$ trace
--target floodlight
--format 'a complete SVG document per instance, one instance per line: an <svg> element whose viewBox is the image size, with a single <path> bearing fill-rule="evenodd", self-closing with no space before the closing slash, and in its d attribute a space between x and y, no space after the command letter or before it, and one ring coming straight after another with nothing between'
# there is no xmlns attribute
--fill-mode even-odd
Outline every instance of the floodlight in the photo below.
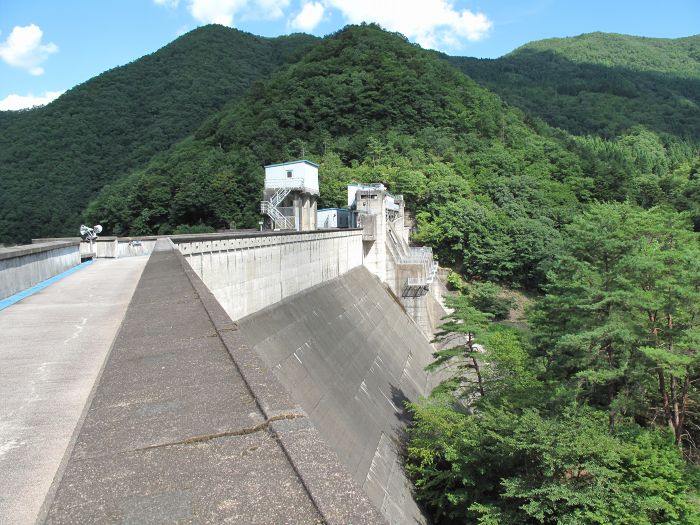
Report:
<svg viewBox="0 0 700 525"><path fill-rule="evenodd" d="M91 242L96 239L98 235L102 230L102 226L98 224L91 228L90 228L85 225L81 225L79 230L80 234L83 239Z"/></svg>

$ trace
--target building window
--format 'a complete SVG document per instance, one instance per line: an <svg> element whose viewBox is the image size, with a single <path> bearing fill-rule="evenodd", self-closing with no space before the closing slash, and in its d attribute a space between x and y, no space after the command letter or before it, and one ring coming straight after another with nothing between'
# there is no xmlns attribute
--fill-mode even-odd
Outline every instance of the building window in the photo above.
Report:
<svg viewBox="0 0 700 525"><path fill-rule="evenodd" d="M287 170L286 172L287 178L292 178L292 170Z"/></svg>

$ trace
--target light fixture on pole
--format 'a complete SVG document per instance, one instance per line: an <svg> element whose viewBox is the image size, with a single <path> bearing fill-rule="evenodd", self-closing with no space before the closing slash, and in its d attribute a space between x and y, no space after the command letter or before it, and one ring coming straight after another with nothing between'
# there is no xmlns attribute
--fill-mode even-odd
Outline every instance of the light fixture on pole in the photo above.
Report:
<svg viewBox="0 0 700 525"><path fill-rule="evenodd" d="M102 231L102 226L98 224L90 228L85 225L80 225L80 233L82 240L90 242L90 251L93 252L93 242L98 236Z"/></svg>

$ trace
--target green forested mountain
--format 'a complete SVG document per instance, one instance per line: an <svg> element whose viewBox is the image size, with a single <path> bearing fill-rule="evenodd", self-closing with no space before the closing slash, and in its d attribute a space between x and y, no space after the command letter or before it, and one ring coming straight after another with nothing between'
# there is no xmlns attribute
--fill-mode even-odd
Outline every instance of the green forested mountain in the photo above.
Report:
<svg viewBox="0 0 700 525"><path fill-rule="evenodd" d="M536 286L547 267L543 263L559 239L558 231L584 203L594 199L631 200L647 206L666 202L700 216L694 147L683 142L667 144L656 134L644 128L632 129L621 141L609 142L597 137L578 138L538 123L446 64L441 58L375 26L350 27L323 40L304 55L303 59L252 87L242 100L211 116L191 137L131 175L106 189L87 211L90 221L101 221L110 232L140 234L169 233L181 226L255 226L264 164L304 155L322 163L322 205L342 204L342 185L351 180L384 181L393 190L405 193L421 224L420 240L435 246L444 262L466 269L470 275Z"/></svg>
<svg viewBox="0 0 700 525"><path fill-rule="evenodd" d="M561 55L578 64L597 64L609 67L619 67L637 71L663 73L679 77L700 78L700 35L674 39L652 38L610 33L595 32L574 37L546 39L525 44L508 55L515 55L525 50L548 51Z"/></svg>
<svg viewBox="0 0 700 525"><path fill-rule="evenodd" d="M0 242L25 241L34 236L76 235L81 211L103 186L143 165L155 155L191 133L209 114L242 95L255 80L266 77L279 66L293 60L317 39L306 34L267 39L220 26L207 26L188 33L156 52L127 65L106 72L72 89L47 106L25 111L0 113Z"/></svg>
<svg viewBox="0 0 700 525"><path fill-rule="evenodd" d="M493 278L535 283L540 273L537 266L558 238L557 227L568 220L582 201L590 198L590 179L581 172L580 159L552 138L539 134L525 123L523 115L434 55L374 26L348 27L313 47L303 59L253 87L240 102L211 117L189 138L139 171L107 188L88 210L88 217L105 225L108 231L123 234L167 233L182 225L224 226L233 221L239 226L256 225L264 164L304 155L321 163L322 205L341 205L344 185L352 180L384 181L392 190L405 193L424 227L422 240L436 246L445 262L461 267L466 259L474 259L469 271Z"/></svg>
<svg viewBox="0 0 700 525"><path fill-rule="evenodd" d="M660 40L600 34L532 43L495 62L453 58L427 51L373 25L350 26L319 41L299 36L269 41L215 26L194 32L144 61L200 38L236 39L235 52L206 46L207 56L236 57L227 74L240 85L191 78L198 91L218 86L216 104L199 101L191 123L178 110L193 94L166 102L151 114L138 85L127 102L101 76L44 109L0 117L0 137L14 149L2 151L3 184L13 183L12 194L51 195L49 212L74 220L90 191L104 186L83 215L113 234L157 234L258 224L264 164L302 157L320 163L321 206L344 205L347 182L382 182L404 196L419 225L413 240L433 247L443 266L450 266L454 295L446 299L453 310L437 339L465 341L435 353L435 368L447 363L454 372L429 398L412 405L406 469L414 481L417 497L436 523L527 524L700 524L700 237L700 137L698 39ZM501 323L513 305L503 285L528 292L533 299L521 329ZM110 112L120 128L93 116L111 107L89 87L94 82L131 109L130 121ZM3 230L23 219L33 200L16 204L1 195ZM53 140L38 158L53 178L34 177L28 137ZM24 121L44 114L66 125L71 142ZM119 142L146 130L161 138L167 118L180 123L180 142L139 135L141 142ZM48 170L53 158L91 175L92 188L76 189L73 172ZM111 171L97 171L110 151ZM222 67L198 54L198 60L214 70ZM58 234L65 225L49 223L46 231ZM91 128L83 123L82 114L92 114ZM22 131L10 142L8 130ZM162 71L173 71L168 57Z"/></svg>
<svg viewBox="0 0 700 525"><path fill-rule="evenodd" d="M700 35L677 39L656 39L604 33L591 33L576 37L551 39L530 43L496 60L453 57L448 60L475 79L501 95L505 100L543 119L549 124L579 135L592 134L610 139L623 134L636 125L641 125L654 132L692 141L697 146L700 142Z"/></svg>
<svg viewBox="0 0 700 525"><path fill-rule="evenodd" d="M273 80L248 91L253 81L266 79L280 65L295 62L319 40L303 35L266 40L216 25L195 30L152 55L106 73L74 89L46 107L28 111L0 113L0 242L26 240L31 236L72 234L83 206L105 186L132 174L131 183L140 177L134 171L196 129L204 119L228 104L226 112L213 117L169 159L180 159L185 150L195 148L213 133L212 126L231 128L239 113L244 122L254 124L246 133L258 133L253 147L233 148L250 154L249 165L306 153L337 152L344 164L365 159L369 137L379 141L387 131L431 145L426 149L439 152L453 148L471 151L444 130L454 129L453 114L442 112L447 103L430 95L441 90L442 77L430 79L420 70L397 69L394 61L404 59L399 55L377 61L387 67L380 82L370 64L353 74L331 76L344 87L329 92L330 80L312 85L304 79L280 76L275 87L305 101L285 101L268 110L264 130L258 120L260 88L273 95ZM586 174L593 197L658 202L664 192L690 210L696 210L694 186L685 182L693 176L699 133L697 37L669 40L594 34L532 43L497 61L451 58L452 63L526 112L525 119L576 158L579 171ZM218 200L207 183L189 196L168 204L167 212L153 210L137 219L143 206L117 220L108 214L116 232L164 232L182 224L205 223L216 228L232 220L242 225L251 222L255 213L247 192L256 193L260 182L238 173L240 185L249 185L245 192L226 187L235 205L232 210L215 214L185 210ZM512 109L501 113L502 102L492 97L479 118L463 117L480 141L500 126L503 140ZM310 55L304 63L314 78L322 75L321 55ZM217 129L222 152L231 148L233 129ZM532 114L567 132L559 135L528 119ZM174 173L206 169L200 159L192 156L192 168L175 169ZM413 85L389 76L393 74L420 80ZM374 45L355 40L353 53L362 54L362 46ZM138 197L147 210L155 201L151 197ZM299 112L291 126L284 122L290 111ZM174 181L166 193L184 195ZM247 102L236 110L236 101L248 92ZM644 178L645 195L639 195L638 178ZM280 83L299 82L294 90ZM127 182L112 191L127 191ZM512 155L507 139L501 141Z"/></svg>

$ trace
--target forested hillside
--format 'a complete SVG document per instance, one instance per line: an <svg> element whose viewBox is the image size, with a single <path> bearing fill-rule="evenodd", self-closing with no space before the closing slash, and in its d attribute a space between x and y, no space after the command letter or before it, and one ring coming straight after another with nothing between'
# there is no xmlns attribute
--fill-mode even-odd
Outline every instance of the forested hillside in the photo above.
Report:
<svg viewBox="0 0 700 525"><path fill-rule="evenodd" d="M303 157L320 163L321 206L344 205L347 182L382 182L404 196L419 225L413 241L433 246L442 266L450 266L454 294L447 300L453 311L438 337L460 343L436 353L435 369L446 365L454 372L429 398L410 406L414 418L405 455L418 499L437 523L524 524L700 524L700 451L700 157L698 37L669 41L599 34L533 43L496 62L446 58L372 25L350 26L321 40L263 40L221 28L205 28L202 34L242 40L235 53L241 69L247 57L268 56L270 74L249 73L226 104L224 93L206 120L181 131L188 136L167 150L167 140L157 149L148 140L108 178L84 166L104 188L88 206L84 216L114 234L158 234L258 224L264 164ZM47 185L67 218L78 212L69 199L68 176ZM513 288L529 296L531 305L516 327L503 323L513 305ZM0 117L0 130L14 129L25 116ZM282 44L298 54L284 58L271 51ZM13 180L32 188L26 172L13 174ZM53 146L50 154L68 158L71 149ZM57 101L55 119L72 119ZM85 146L98 163L96 146L88 139ZM164 121L161 115L151 122L159 130ZM121 140L112 133L105 149Z"/></svg>
<svg viewBox="0 0 700 525"><path fill-rule="evenodd" d="M447 301L452 310L436 339L461 343L436 353L433 367L450 377L427 399L414 404L406 468L415 481L417 497L437 523L524 524L700 524L700 450L700 311L700 159L698 149L700 134L698 37L670 41L596 34L533 43L497 61L449 60L526 112L528 121L544 135L554 137L574 156L584 178L568 178L566 188L586 180L588 193L578 191L578 208L555 228L556 234L534 265L539 272L525 272L527 266L514 267L521 285L537 287L530 307L517 327L502 322L515 303L495 282L514 284L492 264L482 266L485 253L500 261L509 260L503 247L516 245L518 227L506 231L498 242L488 215L482 214L469 225L463 219L480 202L475 194L459 207L442 206L419 212L419 238L444 251L446 246L473 247L449 280L455 291ZM537 208L551 205L551 188L530 201ZM532 255L538 249L537 235L527 234ZM486 249L472 251L478 243Z"/></svg>
<svg viewBox="0 0 700 525"><path fill-rule="evenodd" d="M267 39L220 26L207 26L188 33L160 50L125 66L108 71L72 89L48 106L25 111L0 113L0 242L25 241L32 237L75 235L81 219L80 214L88 202L105 185L143 165L159 152L163 151L195 130L208 115L241 96L255 80L266 77L279 66L293 60L317 39L306 34Z"/></svg>
<svg viewBox="0 0 700 525"><path fill-rule="evenodd" d="M536 286L542 280L548 259L560 239L559 230L585 203L595 199L631 200L647 206L666 202L699 216L696 149L686 143L667 145L654 133L640 127L616 143L595 137L578 138L537 123L450 67L436 56L374 26L349 27L312 48L299 62L258 84L238 103L210 117L193 136L105 191L88 209L89 220L102 222L110 232L139 234L168 233L185 226L222 227L234 222L239 226L256 225L263 164L305 155L321 163L322 205L342 204L343 185L351 180L383 181L393 190L405 193L420 222L419 240L434 246L443 261L474 276Z"/></svg>
<svg viewBox="0 0 700 525"><path fill-rule="evenodd" d="M427 399L410 406L414 416L406 466L416 483L417 494L437 523L550 524L700 524L700 454L696 443L700 442L700 347L698 309L700 305L700 237L685 216L667 207L644 209L628 203L593 203L562 230L562 243L555 249L546 279L527 314L527 330L501 323L512 304L495 283L466 282L454 273L449 280L457 290L447 303L454 309L437 339L464 342L436 354L435 369L447 365L450 378Z"/></svg>
<svg viewBox="0 0 700 525"><path fill-rule="evenodd" d="M309 51L302 60L253 87L239 103L209 118L192 137L152 161L146 168L111 186L89 207L88 217L118 234L168 233L182 225L224 226L233 221L240 226L254 226L258 219L258 204L262 187L262 164L302 156L321 162L322 205L340 205L344 199L344 184L353 180L385 182L392 190L405 193L422 226L421 239L436 246L444 263L467 267L476 274L535 285L541 277L540 262L558 241L557 228L577 212L580 202L591 198L592 178L583 172L580 159L555 139L539 134L524 122L523 115L431 53L375 26L350 27L328 38Z"/></svg>
<svg viewBox="0 0 700 525"><path fill-rule="evenodd" d="M642 125L651 131L700 144L700 36L677 39L655 39L603 33L594 33L569 38L544 40L527 44L496 60L451 57L449 61L475 79L501 95L506 101L542 118L549 124L579 135L592 134L610 139L623 134L636 125Z"/></svg>

